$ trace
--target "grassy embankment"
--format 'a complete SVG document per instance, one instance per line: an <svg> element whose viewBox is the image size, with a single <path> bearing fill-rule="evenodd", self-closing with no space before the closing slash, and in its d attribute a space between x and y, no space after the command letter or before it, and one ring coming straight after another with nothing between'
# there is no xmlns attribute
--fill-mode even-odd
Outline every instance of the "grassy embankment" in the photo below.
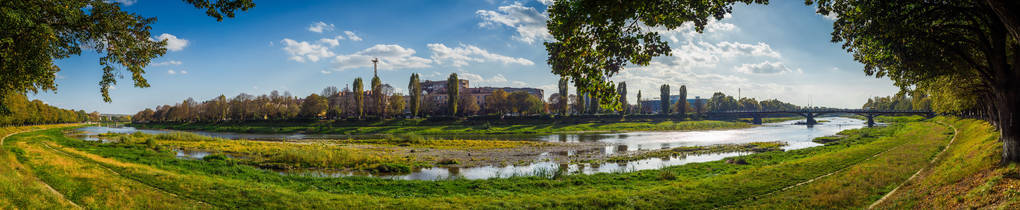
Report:
<svg viewBox="0 0 1020 210"><path fill-rule="evenodd" d="M39 126L16 126L0 127L0 140L3 144L0 147L0 181L0 209L43 209L66 208L74 207L74 205L64 200L60 194L52 192L48 186L36 177L34 170L22 164L16 159L15 154L8 150L8 142L4 140L8 136L16 133L35 130L63 127L72 125L41 125Z"/></svg>
<svg viewBox="0 0 1020 210"><path fill-rule="evenodd" d="M305 133L328 134L390 134L413 133L423 135L461 134L542 134L565 133L594 132L654 131L732 129L753 127L754 125L742 122L712 121L688 121L638 122L588 123L529 123L508 125L500 124L476 123L430 123L420 120L393 120L370 123L344 124L335 124L322 122L310 123L189 123L175 124L131 124L136 127L145 128L185 130L195 130L225 132L252 133Z"/></svg>
<svg viewBox="0 0 1020 210"><path fill-rule="evenodd" d="M156 189L219 207L301 208L384 207L434 208L455 207L525 208L536 207L612 207L645 208L669 206L701 209L742 203L752 198L783 194L830 181L822 176L835 177L858 170L860 178L847 179L843 186L859 186L861 192L876 192L887 191L914 172L919 162L925 162L949 140L944 128L929 122L918 122L847 132L843 139L824 146L784 152L778 151L760 153L739 157L745 164L731 164L724 160L624 173L581 175L552 173L545 177L515 177L506 179L419 181L387 180L361 177L325 178L286 176L254 168L228 158L214 158L206 160L184 160L148 147L143 143L132 146L105 146L99 143L89 143L66 137L57 129L12 136L16 148L24 148L26 152L18 154L32 168L54 167L59 164L83 165L77 168L102 167L114 172L109 179L129 179ZM859 184L868 181L865 177L877 176L876 171L890 171L890 180L874 185ZM75 170L54 170L45 177L73 177ZM63 156L69 161L56 162L31 158L49 154ZM101 194L91 193L81 197L68 197L75 202L86 203ZM85 184L66 184L56 190L66 193L80 190L75 186L89 186ZM110 185L118 182L97 182L87 179L67 179L68 183L87 182L96 185ZM116 202L140 204L137 197L126 196ZM783 190L809 180L817 181ZM908 158L903 153L926 158ZM893 161L885 165L881 161Z"/></svg>
<svg viewBox="0 0 1020 210"><path fill-rule="evenodd" d="M790 209L794 208L813 209L832 207L866 207L906 180L919 169L929 166L929 161L948 144L949 139L939 139L938 136L952 136L954 132L950 128L932 123L927 123L930 128L918 130L911 130L898 136L910 142L892 148L878 155L825 177L819 178L808 184L793 187L751 200L745 201L736 206L746 209ZM825 144L832 144L839 141L830 141Z"/></svg>
<svg viewBox="0 0 1020 210"><path fill-rule="evenodd" d="M1001 164L1002 143L998 141L998 132L988 123L981 121L965 119L966 120L946 120L946 123L953 125L958 131L957 138L941 157L934 162L933 166L922 171L876 207L881 208L945 209L968 209L979 208L1002 209L1016 208L1020 203L1020 168L1015 164Z"/></svg>

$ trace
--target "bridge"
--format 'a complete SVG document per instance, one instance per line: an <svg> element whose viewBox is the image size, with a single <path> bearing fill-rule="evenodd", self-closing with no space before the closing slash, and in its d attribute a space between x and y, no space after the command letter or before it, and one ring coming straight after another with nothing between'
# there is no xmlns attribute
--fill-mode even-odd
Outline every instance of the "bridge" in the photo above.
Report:
<svg viewBox="0 0 1020 210"><path fill-rule="evenodd" d="M818 123L814 118L825 114L854 114L866 117L868 126L871 127L875 126L874 117L884 115L898 114L921 115L929 118L934 117L934 112L928 111L913 111L891 110L854 109L798 109L796 110L737 110L725 111L707 112L708 116L737 116L735 117L748 116L753 118L752 123L755 124L762 124L762 117L771 114L794 114L802 116L806 118L806 125L812 126Z"/></svg>

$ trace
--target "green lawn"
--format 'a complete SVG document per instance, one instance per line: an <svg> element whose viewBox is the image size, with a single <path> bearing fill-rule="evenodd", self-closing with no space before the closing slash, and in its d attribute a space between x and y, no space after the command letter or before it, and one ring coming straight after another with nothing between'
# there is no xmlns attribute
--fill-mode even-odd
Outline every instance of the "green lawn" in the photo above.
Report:
<svg viewBox="0 0 1020 210"><path fill-rule="evenodd" d="M668 207L699 209L719 207L805 207L814 205L841 204L860 206L871 202L911 175L924 162L935 154L950 139L944 128L932 122L912 122L843 132L844 138L823 146L785 152L779 151L759 153L741 157L747 164L729 164L724 160L624 173L607 173L590 175L556 174L546 177L522 177L482 180L406 181L358 177L336 178L321 178L283 175L251 167L230 159L188 160L177 159L171 153L158 151L142 144L131 146L84 142L64 136L59 128L17 135L5 142L5 150L18 151L19 161L32 169L47 169L44 179L55 183L57 190L69 194L102 186L117 189L152 190L182 196L177 201L170 197L153 196L144 201L134 196L112 199L100 193L68 197L78 203L87 203L91 199L96 206L123 207L132 205L115 205L101 201L129 202L136 204L158 201L170 203L178 202L198 206L206 204L222 208L530 208L652 208ZM825 203L813 198L787 199L794 195L825 191L826 186L854 186L853 193L844 198L828 198L840 202ZM94 183L88 179L57 179L78 176L95 167L108 168L111 173L103 172L110 182ZM878 183L867 185L855 184L876 176L889 177ZM813 179L817 181L796 187L787 188ZM51 170L57 163L65 164L58 170ZM827 178L815 179L831 173Z"/></svg>

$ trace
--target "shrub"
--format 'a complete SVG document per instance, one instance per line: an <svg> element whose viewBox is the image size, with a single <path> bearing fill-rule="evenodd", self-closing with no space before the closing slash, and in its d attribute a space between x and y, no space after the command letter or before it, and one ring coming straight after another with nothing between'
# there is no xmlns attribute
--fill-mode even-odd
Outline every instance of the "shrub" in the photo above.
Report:
<svg viewBox="0 0 1020 210"><path fill-rule="evenodd" d="M456 159L448 158L444 158L446 159L443 159L438 162L437 163L441 165L453 165L461 163Z"/></svg>
<svg viewBox="0 0 1020 210"><path fill-rule="evenodd" d="M370 170L374 172L381 173L406 173L411 172L411 168L408 166L400 164L388 163L381 163L376 165L372 168Z"/></svg>
<svg viewBox="0 0 1020 210"><path fill-rule="evenodd" d="M202 158L205 161L225 161L229 159L230 158L225 155L219 154L212 154L214 155L209 155Z"/></svg>
<svg viewBox="0 0 1020 210"><path fill-rule="evenodd" d="M678 177L677 176L672 170L660 170L658 177L659 177L659 180L674 180Z"/></svg>

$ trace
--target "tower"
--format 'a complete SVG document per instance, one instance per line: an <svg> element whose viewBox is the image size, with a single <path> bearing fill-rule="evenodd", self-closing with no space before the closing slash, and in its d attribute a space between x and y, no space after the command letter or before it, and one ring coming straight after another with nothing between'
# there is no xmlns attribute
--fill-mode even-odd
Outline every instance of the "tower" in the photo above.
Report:
<svg viewBox="0 0 1020 210"><path fill-rule="evenodd" d="M370 60L373 62L374 76L378 77L377 76L377 68L378 58L373 58L373 60Z"/></svg>

